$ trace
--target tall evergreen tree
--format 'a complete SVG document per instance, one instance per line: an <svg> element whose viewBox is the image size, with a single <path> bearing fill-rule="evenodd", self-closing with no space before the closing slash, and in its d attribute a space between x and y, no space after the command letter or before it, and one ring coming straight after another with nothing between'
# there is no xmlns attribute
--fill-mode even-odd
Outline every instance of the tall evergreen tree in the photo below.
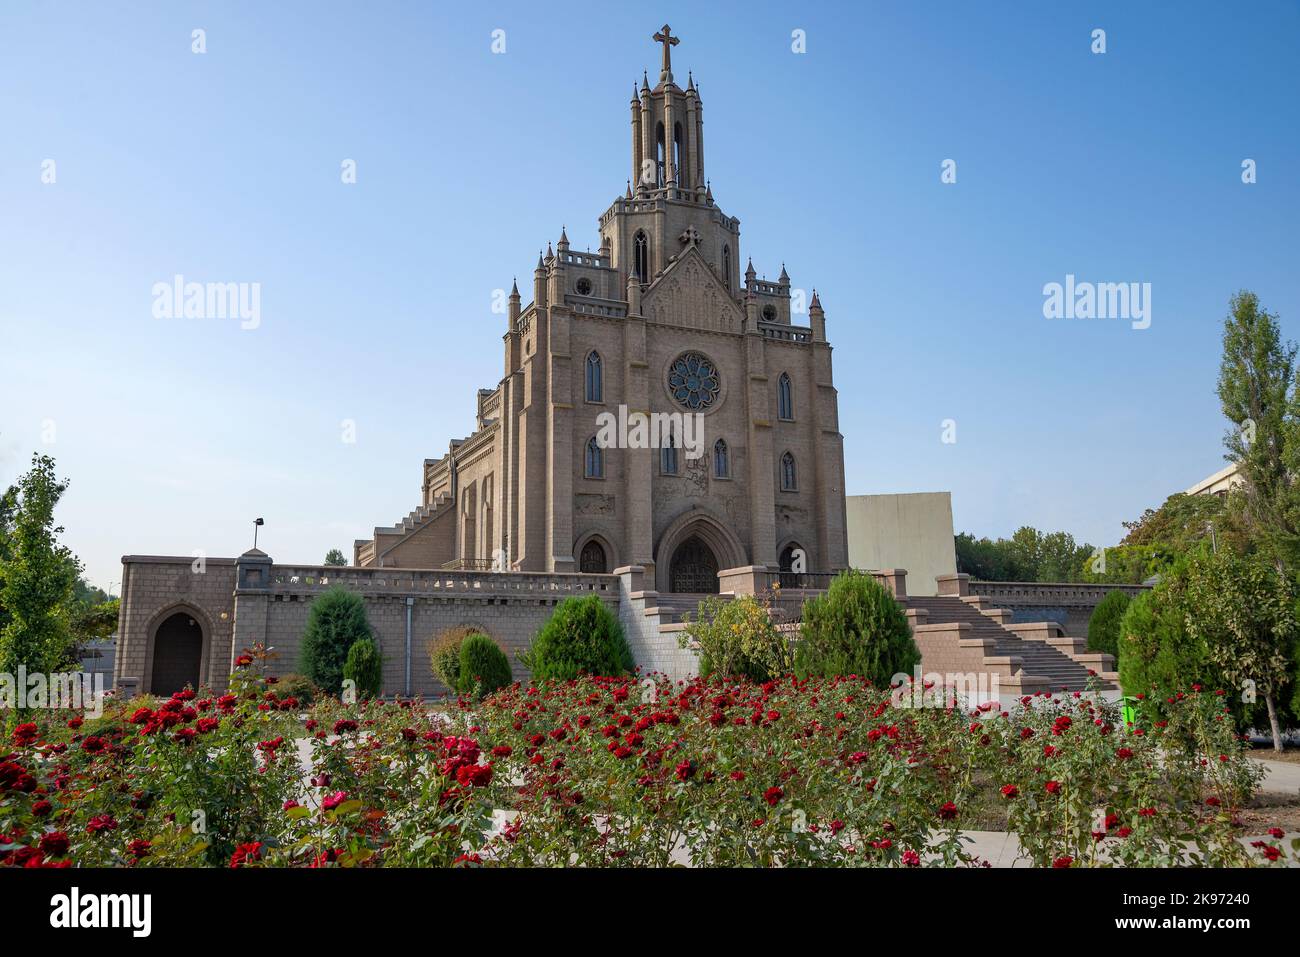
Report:
<svg viewBox="0 0 1300 957"><path fill-rule="evenodd" d="M1238 464L1245 482L1238 494L1251 538L1258 542L1278 568L1294 572L1300 564L1300 498L1295 469L1300 463L1300 432L1297 426L1295 379L1296 344L1282 341L1276 315L1261 307L1256 294L1243 290L1230 299L1230 312L1224 321L1223 351L1217 388L1224 416L1233 424L1224 437L1228 460Z"/></svg>

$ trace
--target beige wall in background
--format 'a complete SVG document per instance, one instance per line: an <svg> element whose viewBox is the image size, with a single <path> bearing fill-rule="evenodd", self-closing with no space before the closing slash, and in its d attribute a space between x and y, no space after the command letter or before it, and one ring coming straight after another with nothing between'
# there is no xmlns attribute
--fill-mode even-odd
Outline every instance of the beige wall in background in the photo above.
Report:
<svg viewBox="0 0 1300 957"><path fill-rule="evenodd" d="M931 597L937 593L936 576L955 573L956 569L951 497L949 492L914 493L846 496L849 563L859 569L903 568L908 572L906 583L908 594Z"/></svg>

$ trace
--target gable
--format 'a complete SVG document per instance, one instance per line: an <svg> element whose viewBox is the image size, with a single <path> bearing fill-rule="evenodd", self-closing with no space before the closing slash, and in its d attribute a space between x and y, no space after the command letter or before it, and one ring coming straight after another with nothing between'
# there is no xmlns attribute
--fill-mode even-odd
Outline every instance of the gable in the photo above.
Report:
<svg viewBox="0 0 1300 957"><path fill-rule="evenodd" d="M701 330L743 333L744 314L695 247L690 247L649 287L643 298L642 313L650 322Z"/></svg>

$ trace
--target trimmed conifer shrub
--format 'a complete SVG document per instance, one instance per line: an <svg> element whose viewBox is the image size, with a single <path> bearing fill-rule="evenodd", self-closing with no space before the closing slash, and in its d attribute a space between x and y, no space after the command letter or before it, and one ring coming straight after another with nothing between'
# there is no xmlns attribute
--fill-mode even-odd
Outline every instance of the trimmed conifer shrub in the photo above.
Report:
<svg viewBox="0 0 1300 957"><path fill-rule="evenodd" d="M1087 638L1087 647L1089 651L1107 653L1118 656L1120 624L1132 598L1125 592L1116 590L1108 592L1096 606L1089 620Z"/></svg>
<svg viewBox="0 0 1300 957"><path fill-rule="evenodd" d="M372 631L366 617L364 598L339 586L324 592L312 602L300 650L300 670L321 689L336 696L341 693L344 667L350 648L360 639L372 637Z"/></svg>
<svg viewBox="0 0 1300 957"><path fill-rule="evenodd" d="M489 637L481 633L473 633L466 636L460 644L458 669L459 675L459 690L463 693L476 693L480 696L486 696L512 683L512 676L510 664L504 651Z"/></svg>
<svg viewBox="0 0 1300 957"><path fill-rule="evenodd" d="M378 697L382 691L382 657L376 644L371 638L364 638L352 644L344 665L343 676L345 680L352 680L355 684L358 699L366 699Z"/></svg>
<svg viewBox="0 0 1300 957"><path fill-rule="evenodd" d="M535 680L557 679L568 680L583 674L602 676L619 675L633 670L634 662L620 623L615 615L597 595L590 595L582 598L570 597L562 601L537 635L528 652L520 657Z"/></svg>
<svg viewBox="0 0 1300 957"><path fill-rule="evenodd" d="M804 602L800 637L795 650L795 671L800 677L815 676L857 675L868 678L878 687L888 687L895 674L911 672L921 657L902 608L885 587L868 574L849 569L834 578L826 594Z"/></svg>

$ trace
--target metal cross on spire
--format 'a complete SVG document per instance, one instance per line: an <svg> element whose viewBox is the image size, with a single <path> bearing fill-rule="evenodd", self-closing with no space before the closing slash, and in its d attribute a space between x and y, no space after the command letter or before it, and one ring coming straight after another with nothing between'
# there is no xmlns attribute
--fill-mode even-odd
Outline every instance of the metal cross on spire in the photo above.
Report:
<svg viewBox="0 0 1300 957"><path fill-rule="evenodd" d="M680 42L679 38L671 35L670 25L665 24L660 32L653 35L652 39L663 44L662 64L660 80L667 82L672 81L670 54L671 48Z"/></svg>

